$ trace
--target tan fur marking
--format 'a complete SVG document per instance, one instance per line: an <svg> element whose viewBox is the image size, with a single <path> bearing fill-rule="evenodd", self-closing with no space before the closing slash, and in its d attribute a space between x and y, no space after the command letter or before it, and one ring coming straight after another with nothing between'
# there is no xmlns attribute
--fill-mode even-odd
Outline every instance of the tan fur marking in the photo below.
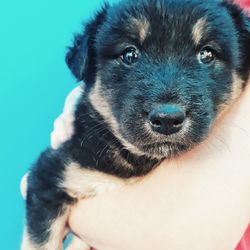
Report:
<svg viewBox="0 0 250 250"><path fill-rule="evenodd" d="M149 32L150 25L148 21L144 18L136 19L138 18L132 18L131 21L131 25L136 27L138 31L139 37L139 39L141 43L142 44L145 40Z"/></svg>
<svg viewBox="0 0 250 250"><path fill-rule="evenodd" d="M113 133L129 151L137 155L144 155L144 153L142 152L123 138L119 131L119 125L112 112L112 109L106 99L102 96L101 91L101 79L97 75L97 79L94 87L91 93L90 94L89 99L92 105L97 112L102 116L105 121L110 127Z"/></svg>
<svg viewBox="0 0 250 250"><path fill-rule="evenodd" d="M226 102L220 105L218 114L218 118L222 116L227 110L234 101L239 97L242 92L243 83L244 83L243 81L237 73L238 72L233 72L232 75L232 80L233 78L231 92L229 97L228 97Z"/></svg>
<svg viewBox="0 0 250 250"><path fill-rule="evenodd" d="M117 177L96 171L83 168L77 163L70 163L66 168L64 175L64 181L59 186L64 189L71 197L75 198L80 199L93 196L104 193L105 191L113 189L120 186L124 185L125 181Z"/></svg>
<svg viewBox="0 0 250 250"><path fill-rule="evenodd" d="M204 18L200 18L196 23L193 28L192 31L192 35L194 43L196 46L199 45L199 44L201 40L206 27L206 19Z"/></svg>
<svg viewBox="0 0 250 250"><path fill-rule="evenodd" d="M244 83L240 76L235 72L234 71L232 75L233 79L232 90L231 101L235 101L240 95L242 93L243 83Z"/></svg>

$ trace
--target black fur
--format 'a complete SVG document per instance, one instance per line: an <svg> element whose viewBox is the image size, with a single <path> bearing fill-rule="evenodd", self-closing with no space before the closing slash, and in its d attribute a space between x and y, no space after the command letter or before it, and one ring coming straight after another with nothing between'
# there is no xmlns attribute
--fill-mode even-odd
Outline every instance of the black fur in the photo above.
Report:
<svg viewBox="0 0 250 250"><path fill-rule="evenodd" d="M50 234L49 229L53 220L54 219L61 215L64 211L63 204L71 204L75 201L70 197L62 190L58 189L58 185L63 178L64 165L63 160L58 152L49 149L41 154L36 164L32 169L28 177L28 190L26 202L27 211L26 216L27 222L27 229L32 241L36 243L38 246L42 245L46 243L48 239Z"/></svg>
<svg viewBox="0 0 250 250"><path fill-rule="evenodd" d="M123 178L127 178L144 175L165 158L174 156L195 146L207 136L214 121L218 115L220 105L227 103L232 89L232 73L236 72L243 80L242 90L249 75L250 63L250 21L238 7L230 3L216 1L182 0L141 0L135 1L129 0L110 6L106 4L93 20L87 24L82 34L76 36L74 44L69 50L66 60L69 67L78 80L84 80L86 84L85 91L76 109L75 133L71 139L65 143L57 150L49 149L43 153L32 169L28 181L27 214L27 230L32 242L39 248L49 240L51 221L64 213L65 207L77 201L58 186L63 181L68 162L77 162L81 167L96 170ZM187 116L190 121L190 125L185 132L168 136L160 135L147 129L148 115L153 108L166 103L176 103L184 107ZM100 93L109 106L118 125L118 132L122 138L128 142L141 152L141 155L126 147L121 139L117 137L102 113L99 113L91 99L97 80L100 80ZM209 44L215 46L217 51L215 64L210 65L203 65L197 59L197 55L203 46ZM132 45L139 50L139 61L131 66L124 65L120 57L125 48ZM207 30L203 35L200 43L195 45L192 36L192 29L200 18L205 18L208 26ZM130 21L135 19L146 20L149 25L145 39L142 43L139 38L138 30Z"/></svg>
<svg viewBox="0 0 250 250"><path fill-rule="evenodd" d="M96 52L94 48L95 44L95 40L97 33L98 29L102 24L105 20L105 19L109 5L105 4L102 10L98 13L93 21L86 25L84 33L77 36L76 34L73 47L70 48L68 53L66 57L66 62L68 66L71 70L75 77L79 80L83 80L87 82L93 82L93 74L97 71L96 64L97 64L96 59Z"/></svg>
<svg viewBox="0 0 250 250"><path fill-rule="evenodd" d="M250 55L250 17L246 16L246 13L238 6L234 4L231 3L234 1L224 1L222 4L227 8L230 14L234 21L234 22L238 35L240 50L240 59L241 61L239 65L239 72L242 77L246 83L249 76Z"/></svg>

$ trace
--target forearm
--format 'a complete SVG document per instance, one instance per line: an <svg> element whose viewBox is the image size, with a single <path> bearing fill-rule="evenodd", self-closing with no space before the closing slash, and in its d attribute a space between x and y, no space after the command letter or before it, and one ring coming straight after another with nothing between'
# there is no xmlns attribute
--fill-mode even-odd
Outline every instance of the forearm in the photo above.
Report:
<svg viewBox="0 0 250 250"><path fill-rule="evenodd" d="M78 209L74 210L70 222L71 227L78 232L87 232L87 236L83 233L81 237L94 246L101 250L111 249L115 250L130 249L160 249L165 246L171 249L233 249L243 234L249 221L250 210L249 203L250 192L246 185L246 181L242 178L237 178L227 179L224 183L225 177L222 172L227 170L220 170L221 174L215 178L213 171L206 173L208 182L203 182L204 178L200 179L187 171L186 173L182 172L178 175L177 167L171 166L172 170L166 171L163 167L158 169L151 177L146 179L137 186L132 187L122 191L110 193L92 200L87 200L80 203ZM224 182L223 185L214 184L215 181ZM164 178L165 184L162 183Z"/></svg>
<svg viewBox="0 0 250 250"><path fill-rule="evenodd" d="M165 247L171 249L234 249L246 228L250 218L250 138L249 114L250 106L250 93L249 88L236 106L218 124L214 132L205 143L191 152L170 162L165 162L152 173L133 186L129 186L122 190L117 190L96 198L83 201L79 204L77 209L73 210L70 220L71 227L77 232L82 232L82 227L89 234L80 236L100 250L157 249Z"/></svg>

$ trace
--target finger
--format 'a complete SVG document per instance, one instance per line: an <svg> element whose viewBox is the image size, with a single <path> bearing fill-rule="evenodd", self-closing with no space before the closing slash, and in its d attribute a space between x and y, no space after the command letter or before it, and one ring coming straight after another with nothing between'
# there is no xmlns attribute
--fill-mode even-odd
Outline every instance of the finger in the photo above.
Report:
<svg viewBox="0 0 250 250"><path fill-rule="evenodd" d="M70 231L68 227L69 226L66 226L63 233L63 241L66 239Z"/></svg>
<svg viewBox="0 0 250 250"><path fill-rule="evenodd" d="M51 146L53 149L58 149L60 145L60 141L59 143L58 139L56 135L56 133L57 132L53 131L50 136Z"/></svg>
<svg viewBox="0 0 250 250"><path fill-rule="evenodd" d="M91 247L84 243L81 239L76 236L74 236L69 246L66 250L90 250L91 248Z"/></svg>
<svg viewBox="0 0 250 250"><path fill-rule="evenodd" d="M22 179L20 183L20 189L23 199L26 199L27 195L27 183L28 173L26 173L22 178Z"/></svg>
<svg viewBox="0 0 250 250"><path fill-rule="evenodd" d="M62 143L70 139L74 132L73 125L74 119L74 110L77 102L82 93L83 89L83 88L79 86L73 90L71 92L68 96L65 103L63 114L62 114L55 120L54 125L54 130L51 134L51 147L55 149L58 149Z"/></svg>
<svg viewBox="0 0 250 250"><path fill-rule="evenodd" d="M81 86L79 86L77 87L71 91L69 95L67 96L64 107L64 112L71 113L73 113L77 102L78 101L80 96L82 95L83 89Z"/></svg>
<svg viewBox="0 0 250 250"><path fill-rule="evenodd" d="M68 140L72 136L73 132L72 118L69 116L66 120L65 117L62 113L55 121L54 124L54 130L51 134L51 144L53 148L57 148L64 142Z"/></svg>
<svg viewBox="0 0 250 250"><path fill-rule="evenodd" d="M74 114L72 113L63 113L62 118L62 122L64 123L65 131L66 135L67 133L67 138L69 139L73 134L74 133L74 129L73 125L75 118L74 119Z"/></svg>
<svg viewBox="0 0 250 250"><path fill-rule="evenodd" d="M55 120L54 125L54 129L56 132L56 134L59 139L64 138L63 140L64 142L65 138L68 139L72 136L73 130L73 123L75 119L74 120L74 115L70 113L63 113Z"/></svg>

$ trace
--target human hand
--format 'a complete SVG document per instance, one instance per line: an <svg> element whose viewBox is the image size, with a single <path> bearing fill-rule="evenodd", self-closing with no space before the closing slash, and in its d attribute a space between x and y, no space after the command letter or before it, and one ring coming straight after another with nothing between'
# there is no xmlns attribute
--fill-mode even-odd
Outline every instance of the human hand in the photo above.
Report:
<svg viewBox="0 0 250 250"><path fill-rule="evenodd" d="M74 132L73 123L75 118L74 116L74 112L76 104L78 100L82 93L82 87L79 86L72 90L66 99L63 112L55 121L54 124L54 129L51 134L51 147L55 149L57 149L61 144L69 139L70 139Z"/></svg>

